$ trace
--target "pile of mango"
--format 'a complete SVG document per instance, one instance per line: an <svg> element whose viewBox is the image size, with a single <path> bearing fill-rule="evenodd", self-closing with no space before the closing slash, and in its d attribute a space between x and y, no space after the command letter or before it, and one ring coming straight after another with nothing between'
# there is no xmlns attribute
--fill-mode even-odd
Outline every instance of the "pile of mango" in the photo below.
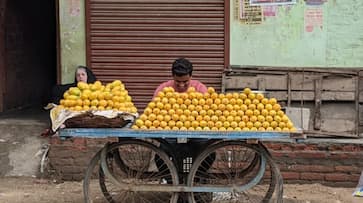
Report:
<svg viewBox="0 0 363 203"><path fill-rule="evenodd" d="M296 129L290 119L285 114L275 98L265 98L263 94L252 92L250 88L245 88L241 93L218 93L211 87L209 87L207 93L203 93L196 92L194 88L190 87L186 93L176 93L172 87L166 87L150 102L144 110L143 114L137 119L132 127L133 129L152 130L187 130L192 131L196 130L229 131L275 131L294 132Z"/></svg>
<svg viewBox="0 0 363 203"><path fill-rule="evenodd" d="M67 90L64 94L62 100L60 100L60 105L66 109L73 111L103 110L113 110L125 112L136 113L137 109L133 104L131 96L128 95L128 92L125 88L124 84L119 80L114 80L113 82L108 84L104 85L99 81L94 82L89 84L82 82L78 82L76 87L72 87Z"/></svg>

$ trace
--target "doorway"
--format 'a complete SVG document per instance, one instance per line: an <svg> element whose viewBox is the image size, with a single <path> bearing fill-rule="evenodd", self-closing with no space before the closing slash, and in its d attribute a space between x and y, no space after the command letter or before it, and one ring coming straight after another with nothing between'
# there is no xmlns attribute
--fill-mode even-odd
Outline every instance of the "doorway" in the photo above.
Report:
<svg viewBox="0 0 363 203"><path fill-rule="evenodd" d="M49 100L51 87L56 84L57 62L57 45L56 28L57 24L56 19L56 1L43 0L36 3L32 1L14 0L1 0L5 2L3 24L3 39L4 43L0 45L3 52L2 83L0 87L2 86L2 109L0 107L0 112L30 108L39 108L46 104Z"/></svg>

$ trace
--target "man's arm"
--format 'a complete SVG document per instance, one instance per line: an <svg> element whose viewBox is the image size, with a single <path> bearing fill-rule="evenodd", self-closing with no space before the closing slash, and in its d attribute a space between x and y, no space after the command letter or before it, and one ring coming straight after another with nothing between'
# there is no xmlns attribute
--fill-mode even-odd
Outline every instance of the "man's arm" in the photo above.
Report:
<svg viewBox="0 0 363 203"><path fill-rule="evenodd" d="M207 88L204 84L197 80L192 80L191 82L191 86L193 86L196 90L196 91L201 93L205 93L207 92Z"/></svg>

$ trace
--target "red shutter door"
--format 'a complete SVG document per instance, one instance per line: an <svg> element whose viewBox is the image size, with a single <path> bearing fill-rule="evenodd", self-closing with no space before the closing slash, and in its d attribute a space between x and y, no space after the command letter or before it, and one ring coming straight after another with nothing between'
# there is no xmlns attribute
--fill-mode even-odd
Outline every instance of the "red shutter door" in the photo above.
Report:
<svg viewBox="0 0 363 203"><path fill-rule="evenodd" d="M193 78L200 80L208 86L212 86L219 90L221 82L221 77L224 66L225 49L224 10L224 0L211 0L207 1L197 0L110 0L86 0L87 20L87 56L88 64L102 82L109 82L116 79L122 80L128 90L140 113L151 99L154 91L161 82L171 79L171 64L176 58L185 57L192 61L194 67Z"/></svg>

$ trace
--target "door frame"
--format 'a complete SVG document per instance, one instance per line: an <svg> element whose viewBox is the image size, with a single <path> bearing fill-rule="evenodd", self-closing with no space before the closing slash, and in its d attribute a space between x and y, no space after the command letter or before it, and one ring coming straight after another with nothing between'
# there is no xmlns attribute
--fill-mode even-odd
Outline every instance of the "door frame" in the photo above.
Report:
<svg viewBox="0 0 363 203"><path fill-rule="evenodd" d="M5 72L5 59L6 61L5 52L5 24L6 8L6 4L7 0L0 0L0 112L3 112L4 110L4 103L5 83L5 79L6 81Z"/></svg>

